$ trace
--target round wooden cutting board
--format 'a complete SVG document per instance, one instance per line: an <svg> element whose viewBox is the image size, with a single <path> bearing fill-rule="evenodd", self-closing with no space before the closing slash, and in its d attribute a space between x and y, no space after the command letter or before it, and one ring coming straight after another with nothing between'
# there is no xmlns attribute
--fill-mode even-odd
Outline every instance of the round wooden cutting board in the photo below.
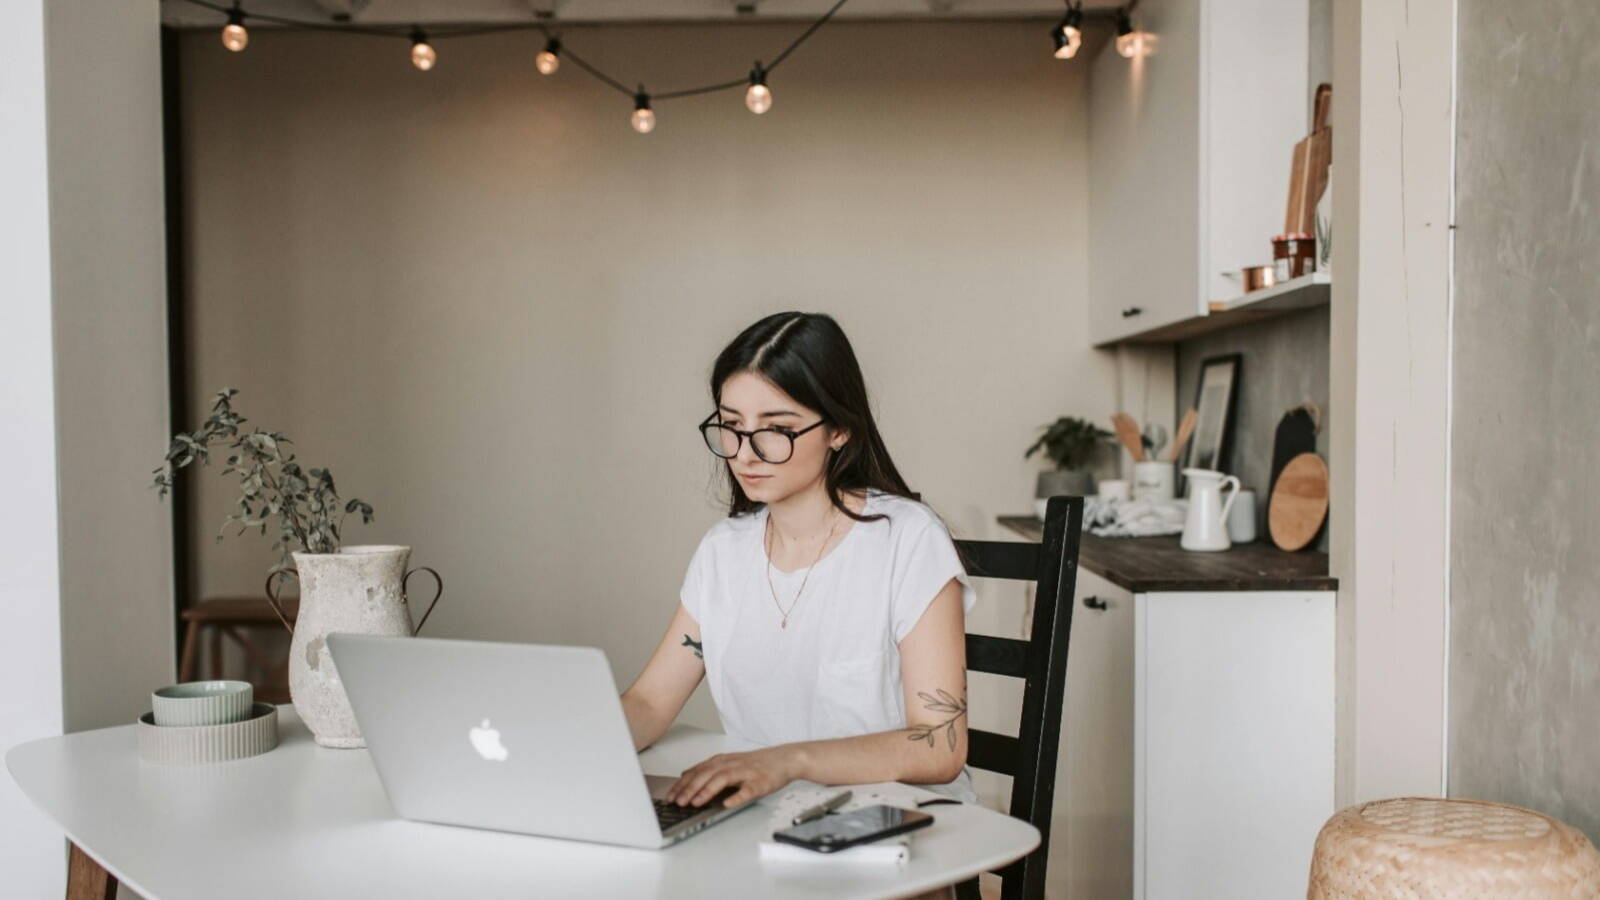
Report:
<svg viewBox="0 0 1600 900"><path fill-rule="evenodd" d="M1309 545L1316 537L1327 514L1329 498L1328 471L1326 463L1316 453L1302 453L1289 461L1276 481L1269 501L1268 520L1269 531L1275 544L1284 551L1297 551Z"/></svg>

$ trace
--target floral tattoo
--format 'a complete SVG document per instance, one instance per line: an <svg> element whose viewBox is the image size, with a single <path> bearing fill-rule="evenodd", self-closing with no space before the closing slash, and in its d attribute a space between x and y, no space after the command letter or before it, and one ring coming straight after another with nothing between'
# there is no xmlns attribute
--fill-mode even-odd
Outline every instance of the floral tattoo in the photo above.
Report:
<svg viewBox="0 0 1600 900"><path fill-rule="evenodd" d="M956 722L967 714L966 700L958 699L942 689L936 689L936 696L923 692L918 692L918 696L924 701L924 708L930 711L949 715L948 719L942 722L930 725L917 725L912 727L907 740L916 741L926 741L930 748L935 747L935 733L942 730L946 736L949 749L954 751L957 745Z"/></svg>
<svg viewBox="0 0 1600 900"><path fill-rule="evenodd" d="M694 641L688 634L683 635L683 642L681 646L689 647L698 659L704 660L703 651L703 646L701 642Z"/></svg>

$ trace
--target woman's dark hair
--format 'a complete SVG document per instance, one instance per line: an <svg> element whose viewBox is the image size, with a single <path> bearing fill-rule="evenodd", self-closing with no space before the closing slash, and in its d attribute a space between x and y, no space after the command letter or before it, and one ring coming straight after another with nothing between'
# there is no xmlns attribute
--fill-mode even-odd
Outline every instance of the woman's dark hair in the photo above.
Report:
<svg viewBox="0 0 1600 900"><path fill-rule="evenodd" d="M884 518L882 514L858 515L842 502L841 492L872 489L915 500L920 498L906 484L890 457L873 418L862 373L847 336L832 317L819 313L785 312L764 317L740 333L717 357L709 383L714 404L720 404L721 388L730 376L745 370L761 376L805 406L818 411L831 427L848 431L849 439L838 451L831 451L824 468L825 486L834 507L859 522ZM723 468L730 490L729 516L746 514L761 508L745 494L726 461Z"/></svg>

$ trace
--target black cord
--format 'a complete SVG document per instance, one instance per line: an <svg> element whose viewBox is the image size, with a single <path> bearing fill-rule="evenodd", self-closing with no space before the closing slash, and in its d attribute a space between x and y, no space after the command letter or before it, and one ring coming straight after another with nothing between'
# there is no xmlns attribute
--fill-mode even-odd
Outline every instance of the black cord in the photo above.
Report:
<svg viewBox="0 0 1600 900"><path fill-rule="evenodd" d="M414 26L367 26L352 24L336 24L299 20L268 14L261 14L241 10L247 21L252 19L286 27L328 32L341 32L410 40ZM548 39L555 36L550 27L542 22L531 22L470 26L445 26L426 29L427 38L432 43L444 39L521 31L537 31ZM637 91L601 70L570 49L563 40L561 56L606 85L629 97L634 97ZM649 94L653 101L667 100L728 90L748 84L748 77L701 86ZM764 69L769 72L775 68L834 15L848 0L838 1L779 53ZM187 3L227 15L238 7L237 2L230 6L225 6L215 0L180 0Z"/></svg>

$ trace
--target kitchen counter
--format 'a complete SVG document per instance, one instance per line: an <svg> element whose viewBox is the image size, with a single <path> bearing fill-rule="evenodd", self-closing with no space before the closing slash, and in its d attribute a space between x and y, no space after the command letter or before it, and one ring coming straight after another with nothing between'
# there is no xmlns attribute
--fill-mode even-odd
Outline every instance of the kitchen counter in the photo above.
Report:
<svg viewBox="0 0 1600 900"><path fill-rule="evenodd" d="M1133 593L1239 591L1336 591L1337 579L1328 575L1328 556L1317 551L1284 552L1268 542L1257 542L1218 552L1190 552L1180 548L1178 536L1139 538L1106 538L1084 533L1080 550L1080 566ZM1042 521L1032 516L999 516L998 523L1032 541L1042 540Z"/></svg>

